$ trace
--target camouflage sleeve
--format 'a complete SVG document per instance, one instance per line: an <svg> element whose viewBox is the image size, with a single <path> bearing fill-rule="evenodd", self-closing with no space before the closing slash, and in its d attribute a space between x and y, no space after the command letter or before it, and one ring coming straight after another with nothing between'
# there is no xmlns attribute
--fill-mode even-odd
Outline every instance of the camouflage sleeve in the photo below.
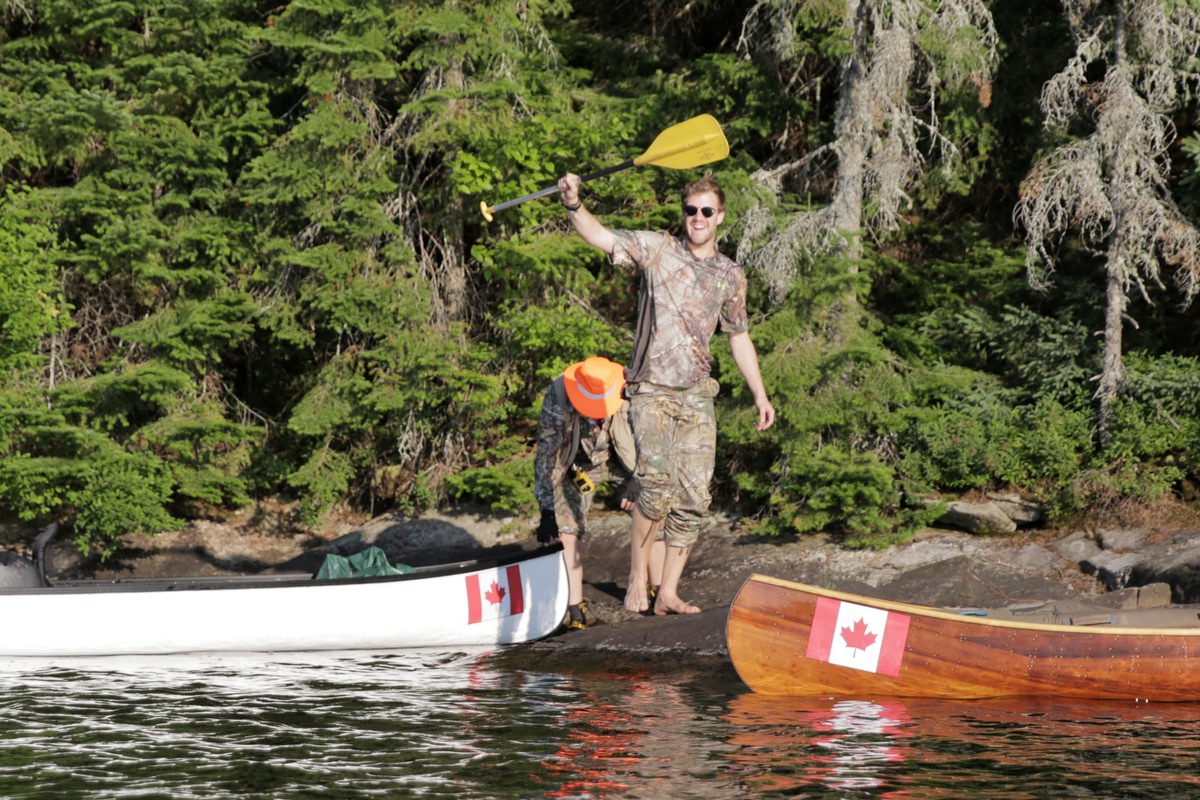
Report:
<svg viewBox="0 0 1200 800"><path fill-rule="evenodd" d="M615 240L611 256L611 262L616 265L630 267L643 267L650 253L660 246L665 234L661 233L642 231L613 231Z"/></svg>
<svg viewBox="0 0 1200 800"><path fill-rule="evenodd" d="M741 333L749 330L749 325L747 309L747 280L744 272L739 266L733 268L734 290L723 304L720 310L720 316L721 330L725 333Z"/></svg>
<svg viewBox="0 0 1200 800"><path fill-rule="evenodd" d="M538 438L535 462L535 496L541 509L550 510L555 509L555 492L560 489L563 476L559 461L559 454L564 444L565 434L565 417L552 383L544 396L538 429Z"/></svg>

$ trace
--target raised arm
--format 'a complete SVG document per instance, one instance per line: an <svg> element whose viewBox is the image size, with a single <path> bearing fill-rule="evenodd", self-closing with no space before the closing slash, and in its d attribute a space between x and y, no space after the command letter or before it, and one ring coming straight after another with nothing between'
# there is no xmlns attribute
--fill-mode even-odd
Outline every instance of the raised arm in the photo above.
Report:
<svg viewBox="0 0 1200 800"><path fill-rule="evenodd" d="M584 241L608 254L612 253L615 242L614 234L590 213L582 204L579 197L580 179L578 175L570 173L560 179L558 183L562 203L568 210L568 215L575 229Z"/></svg>
<svg viewBox="0 0 1200 800"><path fill-rule="evenodd" d="M756 350L748 332L729 333L728 340L734 360L753 395L759 418L755 428L761 431L771 427L775 418L775 410L768 399L761 375Z"/></svg>

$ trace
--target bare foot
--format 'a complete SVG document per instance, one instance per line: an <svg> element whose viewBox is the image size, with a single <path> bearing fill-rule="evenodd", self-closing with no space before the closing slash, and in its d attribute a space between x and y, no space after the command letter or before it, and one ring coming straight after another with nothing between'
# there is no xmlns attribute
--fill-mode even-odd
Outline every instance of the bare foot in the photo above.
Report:
<svg viewBox="0 0 1200 800"><path fill-rule="evenodd" d="M636 613L643 613L649 610L650 607L645 583L644 579L634 580L631 579L625 596L624 605L627 610Z"/></svg>
<svg viewBox="0 0 1200 800"><path fill-rule="evenodd" d="M682 600L677 597L671 599L667 599L660 593L655 604L654 611L655 615L661 616L671 614L693 614L700 613L701 609Z"/></svg>

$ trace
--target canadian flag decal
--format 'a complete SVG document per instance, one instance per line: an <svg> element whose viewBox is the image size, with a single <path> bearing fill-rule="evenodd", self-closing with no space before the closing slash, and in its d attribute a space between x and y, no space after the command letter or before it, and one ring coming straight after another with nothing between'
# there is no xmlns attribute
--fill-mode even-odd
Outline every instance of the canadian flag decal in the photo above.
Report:
<svg viewBox="0 0 1200 800"><path fill-rule="evenodd" d="M896 677L899 673L905 648L910 620L908 615L822 597L817 602L806 657L838 665Z"/></svg>
<svg viewBox="0 0 1200 800"><path fill-rule="evenodd" d="M468 607L468 624L475 624L484 621L524 613L524 603L520 569L520 565L512 565L505 568L466 576L466 587Z"/></svg>

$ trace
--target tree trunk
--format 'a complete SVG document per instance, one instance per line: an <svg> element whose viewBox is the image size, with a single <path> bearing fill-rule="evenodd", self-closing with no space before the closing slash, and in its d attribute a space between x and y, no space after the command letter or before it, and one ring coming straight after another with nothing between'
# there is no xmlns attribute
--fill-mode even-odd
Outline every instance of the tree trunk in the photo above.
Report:
<svg viewBox="0 0 1200 800"><path fill-rule="evenodd" d="M1125 205L1125 200L1119 191L1110 197L1113 213L1113 228L1108 240L1106 267L1106 300L1103 365L1095 397L1098 401L1098 436L1101 447L1107 446L1111 428L1115 420L1114 404L1125 377L1122 354L1123 346L1123 323L1128 302L1126 287L1129 265L1126 260L1123 232L1130 221ZM1125 61L1126 33L1126 14L1124 4L1118 3L1114 41L1114 69L1120 69ZM1136 160L1126 153L1124 144L1119 143L1113 156L1113 174L1119 188L1125 176L1136 168ZM1099 125L1118 124L1111 114L1102 113Z"/></svg>
<svg viewBox="0 0 1200 800"><path fill-rule="evenodd" d="M859 233L862 228L862 212L866 162L874 128L871 110L871 99L865 83L869 33L868 26L869 9L863 0L847 0L847 10L844 24L851 37L851 50L842 69L836 114L834 147L838 155L838 168L831 200L835 228L841 233L850 235L847 254L852 262L861 255L862 249Z"/></svg>
<svg viewBox="0 0 1200 800"><path fill-rule="evenodd" d="M467 274L461 198L455 198L458 213L448 215L442 234L442 260L437 270L434 281L435 301L435 316L434 323L440 327L463 320L467 311ZM447 84L460 91L466 88L466 80L461 59L454 59L449 66L447 74ZM452 108L462 100L451 100Z"/></svg>
<svg viewBox="0 0 1200 800"><path fill-rule="evenodd" d="M1125 266L1117 244L1110 249L1106 267L1107 277L1107 297L1105 318L1103 368L1099 378L1099 384L1095 395L1099 403L1098 422L1098 433L1101 446L1106 446L1108 442L1108 433L1115 418L1114 403L1125 378L1122 354L1123 346L1123 321L1128 300L1124 287Z"/></svg>

